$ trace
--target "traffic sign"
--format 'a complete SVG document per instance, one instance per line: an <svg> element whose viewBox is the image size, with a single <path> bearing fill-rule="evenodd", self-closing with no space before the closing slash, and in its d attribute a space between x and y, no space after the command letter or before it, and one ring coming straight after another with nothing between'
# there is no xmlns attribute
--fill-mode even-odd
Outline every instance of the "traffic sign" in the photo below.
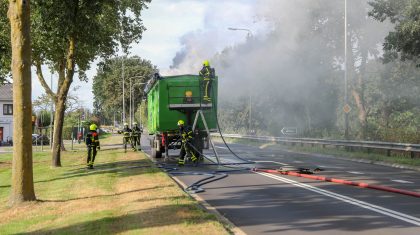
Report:
<svg viewBox="0 0 420 235"><path fill-rule="evenodd" d="M343 111L346 113L349 113L351 111L351 107L347 104L343 107Z"/></svg>
<svg viewBox="0 0 420 235"><path fill-rule="evenodd" d="M285 127L283 128L282 128L281 132L283 132L281 133L285 135L292 134L297 134L297 128L295 127Z"/></svg>

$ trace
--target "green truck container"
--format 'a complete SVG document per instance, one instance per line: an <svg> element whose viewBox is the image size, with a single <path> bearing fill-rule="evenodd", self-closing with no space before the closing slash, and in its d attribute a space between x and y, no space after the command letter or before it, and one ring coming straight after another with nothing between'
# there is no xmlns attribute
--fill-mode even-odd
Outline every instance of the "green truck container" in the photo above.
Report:
<svg viewBox="0 0 420 235"><path fill-rule="evenodd" d="M202 97L201 78L197 75L180 75L176 76L154 77L146 86L148 119L147 128L150 136L152 135L151 141L152 153L152 157L161 157L164 152L167 157L169 148L180 148L178 143L179 137L177 124L178 120L184 120L187 126L193 126L198 110L203 112L209 131L212 132L217 131L217 93L218 81L217 76L212 82L210 95L212 99L211 103L204 102ZM207 131L201 117L199 116L194 133L195 137L194 145L201 152L203 148L208 148L208 140Z"/></svg>

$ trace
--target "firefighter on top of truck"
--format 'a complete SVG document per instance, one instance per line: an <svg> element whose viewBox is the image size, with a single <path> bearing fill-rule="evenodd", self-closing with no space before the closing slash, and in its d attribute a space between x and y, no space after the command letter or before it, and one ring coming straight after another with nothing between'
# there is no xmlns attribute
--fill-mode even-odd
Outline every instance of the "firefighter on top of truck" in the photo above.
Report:
<svg viewBox="0 0 420 235"><path fill-rule="evenodd" d="M201 87L203 99L204 102L211 102L211 93L212 81L215 77L215 72L214 68L211 68L208 60L205 60L203 63L203 67L200 71L199 74L202 79L201 83Z"/></svg>

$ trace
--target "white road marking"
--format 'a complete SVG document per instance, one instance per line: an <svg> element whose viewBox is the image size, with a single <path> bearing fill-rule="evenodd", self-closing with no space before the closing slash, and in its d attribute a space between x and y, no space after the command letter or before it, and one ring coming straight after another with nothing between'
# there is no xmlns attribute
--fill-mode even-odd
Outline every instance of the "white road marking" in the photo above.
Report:
<svg viewBox="0 0 420 235"><path fill-rule="evenodd" d="M255 161L253 162L260 163L275 163L280 165L284 165L285 166L290 164L287 164L275 161Z"/></svg>
<svg viewBox="0 0 420 235"><path fill-rule="evenodd" d="M361 175L365 173L354 171L348 171L348 173Z"/></svg>
<svg viewBox="0 0 420 235"><path fill-rule="evenodd" d="M410 184L413 184L414 182L402 180L390 180L392 181L400 183L403 183L408 184L406 183Z"/></svg>
<svg viewBox="0 0 420 235"><path fill-rule="evenodd" d="M345 167L335 166L328 166L320 165L317 167L327 169L341 169Z"/></svg>
<svg viewBox="0 0 420 235"><path fill-rule="evenodd" d="M398 219L417 226L420 226L420 218L415 217L379 206L362 201L346 196L315 187L307 184L302 183L292 180L279 176L261 172L254 172L256 173L270 178L300 187L325 196L329 197L363 208L385 215L393 218Z"/></svg>
<svg viewBox="0 0 420 235"><path fill-rule="evenodd" d="M304 163L301 161L296 160L296 161L293 162L295 163Z"/></svg>
<svg viewBox="0 0 420 235"><path fill-rule="evenodd" d="M229 149L227 147L215 146L216 148L225 149Z"/></svg>

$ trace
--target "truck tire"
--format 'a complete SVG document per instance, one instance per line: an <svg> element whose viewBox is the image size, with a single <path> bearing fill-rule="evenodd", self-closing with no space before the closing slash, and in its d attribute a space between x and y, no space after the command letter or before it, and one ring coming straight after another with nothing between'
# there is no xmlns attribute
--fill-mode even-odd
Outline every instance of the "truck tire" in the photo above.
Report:
<svg viewBox="0 0 420 235"><path fill-rule="evenodd" d="M156 135L153 139L152 143L154 143L150 146L152 147L151 152L153 158L161 158L162 156L162 152L157 150L158 149L157 142L159 141L156 141L158 138ZM162 149L160 148L159 148L160 150Z"/></svg>
<svg viewBox="0 0 420 235"><path fill-rule="evenodd" d="M153 158L161 158L162 156L162 154L159 150L158 152L154 146L151 150L151 154Z"/></svg>

